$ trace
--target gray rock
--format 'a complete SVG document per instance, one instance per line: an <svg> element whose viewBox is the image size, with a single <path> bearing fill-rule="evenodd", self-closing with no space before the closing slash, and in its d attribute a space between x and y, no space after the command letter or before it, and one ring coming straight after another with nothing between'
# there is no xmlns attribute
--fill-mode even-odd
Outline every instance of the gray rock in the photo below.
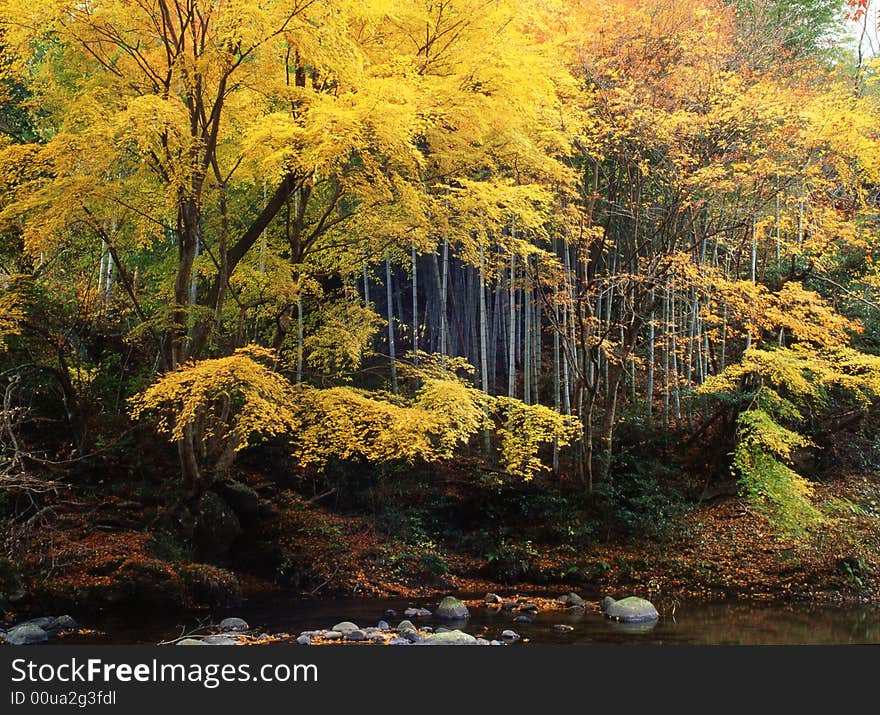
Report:
<svg viewBox="0 0 880 715"><path fill-rule="evenodd" d="M607 612L608 607L616 601L608 595L602 598L600 605L602 610Z"/></svg>
<svg viewBox="0 0 880 715"><path fill-rule="evenodd" d="M495 593L490 592L485 595L484 601L488 604L499 604L503 603L503 599Z"/></svg>
<svg viewBox="0 0 880 715"><path fill-rule="evenodd" d="M329 630L331 631L323 631L323 637L328 640L338 640L343 638L343 634L338 631Z"/></svg>
<svg viewBox="0 0 880 715"><path fill-rule="evenodd" d="M381 634L377 634L369 636L369 640L375 643L384 643L385 641L385 636Z"/></svg>
<svg viewBox="0 0 880 715"><path fill-rule="evenodd" d="M503 645L503 643L497 640L492 640L490 643L491 646L498 646Z"/></svg>
<svg viewBox="0 0 880 715"><path fill-rule="evenodd" d="M389 643L389 645L396 646L406 645L406 646L410 645L410 641L404 638L397 637L392 639Z"/></svg>
<svg viewBox="0 0 880 715"><path fill-rule="evenodd" d="M380 620L377 625L377 628L383 630L389 630L390 626L388 622L384 620Z"/></svg>
<svg viewBox="0 0 880 715"><path fill-rule="evenodd" d="M528 613L536 613L540 610L537 605L533 603L527 603L520 606L520 611Z"/></svg>
<svg viewBox="0 0 880 715"><path fill-rule="evenodd" d="M459 630L454 630L443 633L436 633L422 640L418 645L477 645L477 638Z"/></svg>
<svg viewBox="0 0 880 715"><path fill-rule="evenodd" d="M491 645L490 641L484 638L477 638L477 645L486 646Z"/></svg>
<svg viewBox="0 0 880 715"><path fill-rule="evenodd" d="M204 638L204 643L211 645L234 646L239 644L238 640L233 636L226 634L220 634L216 635L211 635Z"/></svg>
<svg viewBox="0 0 880 715"><path fill-rule="evenodd" d="M321 631L308 630L310 631L304 631L300 633L300 636L305 636L311 638L320 636L324 633Z"/></svg>
<svg viewBox="0 0 880 715"><path fill-rule="evenodd" d="M653 604L646 600L636 597L629 597L616 601L612 601L605 606L605 612L607 617L613 620L624 623L645 623L655 621L659 618L659 614ZM603 606L605 603L605 599L603 599Z"/></svg>
<svg viewBox="0 0 880 715"><path fill-rule="evenodd" d="M76 620L69 615L62 615L52 620L52 621L49 625L45 627L46 630L51 632L64 631L70 631L78 629L79 625Z"/></svg>
<svg viewBox="0 0 880 715"><path fill-rule="evenodd" d="M521 623L529 624L534 622L534 618L528 615L519 615L514 618L514 622Z"/></svg>
<svg viewBox="0 0 880 715"><path fill-rule="evenodd" d="M333 626L332 630L343 634L344 635L360 629L355 623L348 621L343 621Z"/></svg>
<svg viewBox="0 0 880 715"><path fill-rule="evenodd" d="M249 630L250 627L248 623L240 618L233 617L224 619L220 622L219 627L222 631L229 632L243 632Z"/></svg>
<svg viewBox="0 0 880 715"><path fill-rule="evenodd" d="M408 618L419 617L429 617L433 614L429 610L422 608L409 608L404 611L404 616Z"/></svg>
<svg viewBox="0 0 880 715"><path fill-rule="evenodd" d="M572 626L564 624L554 624L553 629L559 632L570 632L574 630Z"/></svg>
<svg viewBox="0 0 880 715"><path fill-rule="evenodd" d="M362 641L366 639L366 634L361 629L355 629L357 630L350 631L345 634L346 640L353 641Z"/></svg>
<svg viewBox="0 0 880 715"><path fill-rule="evenodd" d="M512 630L504 630L501 634L501 638L507 640L519 640L521 635Z"/></svg>
<svg viewBox="0 0 880 715"><path fill-rule="evenodd" d="M299 636L296 640L297 644L307 646L311 645L312 641L310 636L304 634Z"/></svg>
<svg viewBox="0 0 880 715"><path fill-rule="evenodd" d="M44 630L48 630L52 623L56 620L55 617L38 617L21 622L18 626L29 625L35 626Z"/></svg>
<svg viewBox="0 0 880 715"><path fill-rule="evenodd" d="M422 637L417 631L410 629L402 632L400 636L412 643L418 642L422 640Z"/></svg>
<svg viewBox="0 0 880 715"><path fill-rule="evenodd" d="M399 632L406 630L415 630L415 627L411 621L407 620L402 620L398 625L396 630Z"/></svg>
<svg viewBox="0 0 880 715"><path fill-rule="evenodd" d="M200 646L209 645L200 639L188 638L184 638L176 643L177 646Z"/></svg>
<svg viewBox="0 0 880 715"><path fill-rule="evenodd" d="M585 604L584 600L577 594L573 592L557 597L557 601L567 607L583 608Z"/></svg>
<svg viewBox="0 0 880 715"><path fill-rule="evenodd" d="M24 623L13 628L6 632L6 643L13 645L29 645L46 642L48 639L48 634L44 629L34 624Z"/></svg>
<svg viewBox="0 0 880 715"><path fill-rule="evenodd" d="M444 626L441 626L436 629L436 633L440 633L451 632L453 629L448 628Z"/></svg>
<svg viewBox="0 0 880 715"><path fill-rule="evenodd" d="M511 610L515 609L518 605L519 604L515 601L506 601L502 603L502 609L505 610Z"/></svg>
<svg viewBox="0 0 880 715"><path fill-rule="evenodd" d="M393 609L387 609L383 614L383 619L393 619L398 617L398 612Z"/></svg>
<svg viewBox="0 0 880 715"><path fill-rule="evenodd" d="M434 613L437 618L451 620L463 620L469 618L469 610L460 600L452 596L446 596L440 603Z"/></svg>
<svg viewBox="0 0 880 715"><path fill-rule="evenodd" d="M242 533L241 525L237 515L225 500L214 492L210 491L205 493L199 501L197 508L194 536L197 545L204 556L213 559L223 558L228 554L234 542Z"/></svg>

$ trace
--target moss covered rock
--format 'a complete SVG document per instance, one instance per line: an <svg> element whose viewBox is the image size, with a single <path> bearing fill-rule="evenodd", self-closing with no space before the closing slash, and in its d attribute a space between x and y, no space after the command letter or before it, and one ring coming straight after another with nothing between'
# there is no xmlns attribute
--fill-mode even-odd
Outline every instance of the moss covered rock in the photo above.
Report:
<svg viewBox="0 0 880 715"><path fill-rule="evenodd" d="M477 638L459 630L453 630L448 632L436 633L418 642L419 645L477 645Z"/></svg>
<svg viewBox="0 0 880 715"><path fill-rule="evenodd" d="M441 602L433 614L438 618L452 620L461 620L469 618L469 610L460 600L452 596L447 596Z"/></svg>
<svg viewBox="0 0 880 715"><path fill-rule="evenodd" d="M617 601L611 599L603 600L606 616L611 619L624 623L643 623L655 621L659 618L659 614L652 603L644 599L636 597L628 597Z"/></svg>

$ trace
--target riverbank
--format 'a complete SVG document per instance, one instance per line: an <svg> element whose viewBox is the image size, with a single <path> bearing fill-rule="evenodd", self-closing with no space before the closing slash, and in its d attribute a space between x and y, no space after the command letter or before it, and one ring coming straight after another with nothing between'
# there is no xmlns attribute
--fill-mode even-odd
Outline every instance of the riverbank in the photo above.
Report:
<svg viewBox="0 0 880 715"><path fill-rule="evenodd" d="M444 593L471 594L512 591L552 597L570 590L584 590L594 596L635 594L670 604L680 601L741 599L754 601L869 602L880 601L880 521L880 487L872 474L861 474L816 486L816 502L830 518L825 529L800 541L779 537L742 498L730 497L694 505L669 520L664 538L594 535L586 544L539 538L547 532L524 522L518 536L505 539L491 551L476 554L467 538L416 541L402 529L390 535L376 519L363 514L341 514L319 500L310 501L287 489L259 496L264 516L241 531L228 555L209 563L176 543L160 503L134 505L130 499L109 495L92 502L79 500L22 538L20 558L3 561L1 590L7 612L30 614L68 612L76 615L132 609L142 610L232 608L248 600L274 593L298 597L363 596L420 600Z"/></svg>

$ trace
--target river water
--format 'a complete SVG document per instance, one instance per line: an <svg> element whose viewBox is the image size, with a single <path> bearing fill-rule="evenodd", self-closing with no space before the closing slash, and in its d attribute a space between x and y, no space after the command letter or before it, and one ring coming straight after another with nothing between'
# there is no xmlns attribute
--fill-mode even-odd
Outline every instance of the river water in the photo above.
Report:
<svg viewBox="0 0 880 715"><path fill-rule="evenodd" d="M503 630L512 629L523 637L518 646L539 643L583 645L596 644L650 644L655 645L700 644L748 645L777 644L880 644L880 607L859 605L757 604L740 602L683 604L656 602L662 618L655 624L632 626L610 622L597 612L576 613L559 611L545 611L538 614L533 623L515 623L511 613L488 608L471 608L471 617L466 623L454 625L469 633L490 639L498 638ZM413 605L436 606L437 599L416 603L407 600L364 598L301 600L276 597L253 601L231 612L193 613L170 615L145 614L134 616L91 619L81 625L100 630L98 635L70 637L65 642L90 643L154 643L175 638L199 626L230 616L242 617L253 627L270 634L285 633L296 635L302 631L330 628L339 621L350 620L363 627L376 625L388 608L401 613L397 619L387 618L393 627L402 618L404 609ZM450 625L432 618L414 619L418 626ZM558 624L569 625L574 629L563 633L553 628Z"/></svg>

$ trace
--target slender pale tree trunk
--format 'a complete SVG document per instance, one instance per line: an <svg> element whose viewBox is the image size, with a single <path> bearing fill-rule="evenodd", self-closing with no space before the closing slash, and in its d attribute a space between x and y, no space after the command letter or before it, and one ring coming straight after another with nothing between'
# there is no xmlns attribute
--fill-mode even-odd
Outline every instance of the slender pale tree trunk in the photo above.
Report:
<svg viewBox="0 0 880 715"><path fill-rule="evenodd" d="M489 392L488 346L488 324L485 287L485 260L483 247L480 245L479 252L479 334L480 338L479 345L481 384L482 389L487 395Z"/></svg>
<svg viewBox="0 0 880 715"><path fill-rule="evenodd" d="M417 367L419 363L419 331L418 308L418 279L417 256L414 243L411 247L412 279L412 344L414 359L414 363Z"/></svg>
<svg viewBox="0 0 880 715"><path fill-rule="evenodd" d="M781 266L781 246L780 223L780 191L779 176L777 173L776 178L775 209L774 218L775 251L776 255L776 266L778 272Z"/></svg>
<svg viewBox="0 0 880 715"><path fill-rule="evenodd" d="M756 223L753 217L751 225L750 269L749 274L750 281L754 284L756 280L757 254L757 246ZM748 330L746 338L745 349L749 350L752 343L752 325L754 322L754 312L755 308L753 307Z"/></svg>
<svg viewBox="0 0 880 715"><path fill-rule="evenodd" d="M488 347L488 325L486 299L485 274L485 260L483 246L479 247L479 282L478 286L479 294L479 343L481 386L484 393L489 394ZM491 450L491 434L487 428L484 432L484 453L489 456Z"/></svg>
<svg viewBox="0 0 880 715"><path fill-rule="evenodd" d="M492 311L492 328L489 343L489 352L490 374L491 390L493 395L498 394L498 357L499 347L502 342L503 318L502 314L503 298L503 269L499 269L497 272Z"/></svg>
<svg viewBox="0 0 880 715"><path fill-rule="evenodd" d="M662 318L662 322L663 336L662 340L663 352L663 422L664 430L668 430L669 424L670 394L670 377L669 373L670 365L669 332L669 289L668 284L664 288L664 294Z"/></svg>
<svg viewBox="0 0 880 715"><path fill-rule="evenodd" d="M449 329L447 305L448 287L449 265L449 250L448 237L444 236L443 242L442 277L440 300L441 320L441 352L444 356L449 354L448 349Z"/></svg>
<svg viewBox="0 0 880 715"><path fill-rule="evenodd" d="M391 373L392 389L393 394L398 394L398 387L396 361L395 341L394 330L392 276L390 257L386 254L385 258L386 278L386 308L388 327L388 335L389 353Z"/></svg>
<svg viewBox="0 0 880 715"><path fill-rule="evenodd" d="M303 372L303 342L304 324L302 287L301 285L297 295L297 358L296 383L299 384L302 382Z"/></svg>
<svg viewBox="0 0 880 715"><path fill-rule="evenodd" d="M526 404L531 404L532 360L532 318L531 291L529 279L528 257L525 261L523 293L523 363L523 399Z"/></svg>
<svg viewBox="0 0 880 715"><path fill-rule="evenodd" d="M670 335L672 367L672 382L674 403L675 417L677 421L681 421L681 396L678 361L678 349L677 340L678 322L676 311L675 291L674 280L670 290L670 308L671 314L670 327L671 331Z"/></svg>
<svg viewBox="0 0 880 715"><path fill-rule="evenodd" d="M515 286L516 268L516 254L512 252L510 257L509 290L509 338L508 343L509 347L508 352L508 396L512 398L516 396L516 375L515 371L516 363L516 290Z"/></svg>
<svg viewBox="0 0 880 715"><path fill-rule="evenodd" d="M367 263L365 262L363 265L363 276L364 294L364 298L365 306L369 306L371 301L369 280Z"/></svg>
<svg viewBox="0 0 880 715"><path fill-rule="evenodd" d="M535 278L533 290L533 304L534 308L533 329L534 341L533 339L534 353L532 362L534 375L533 376L533 396L535 404L540 404L540 389L542 362L542 309L540 297L540 277L539 273L540 269L539 257L535 256Z"/></svg>

